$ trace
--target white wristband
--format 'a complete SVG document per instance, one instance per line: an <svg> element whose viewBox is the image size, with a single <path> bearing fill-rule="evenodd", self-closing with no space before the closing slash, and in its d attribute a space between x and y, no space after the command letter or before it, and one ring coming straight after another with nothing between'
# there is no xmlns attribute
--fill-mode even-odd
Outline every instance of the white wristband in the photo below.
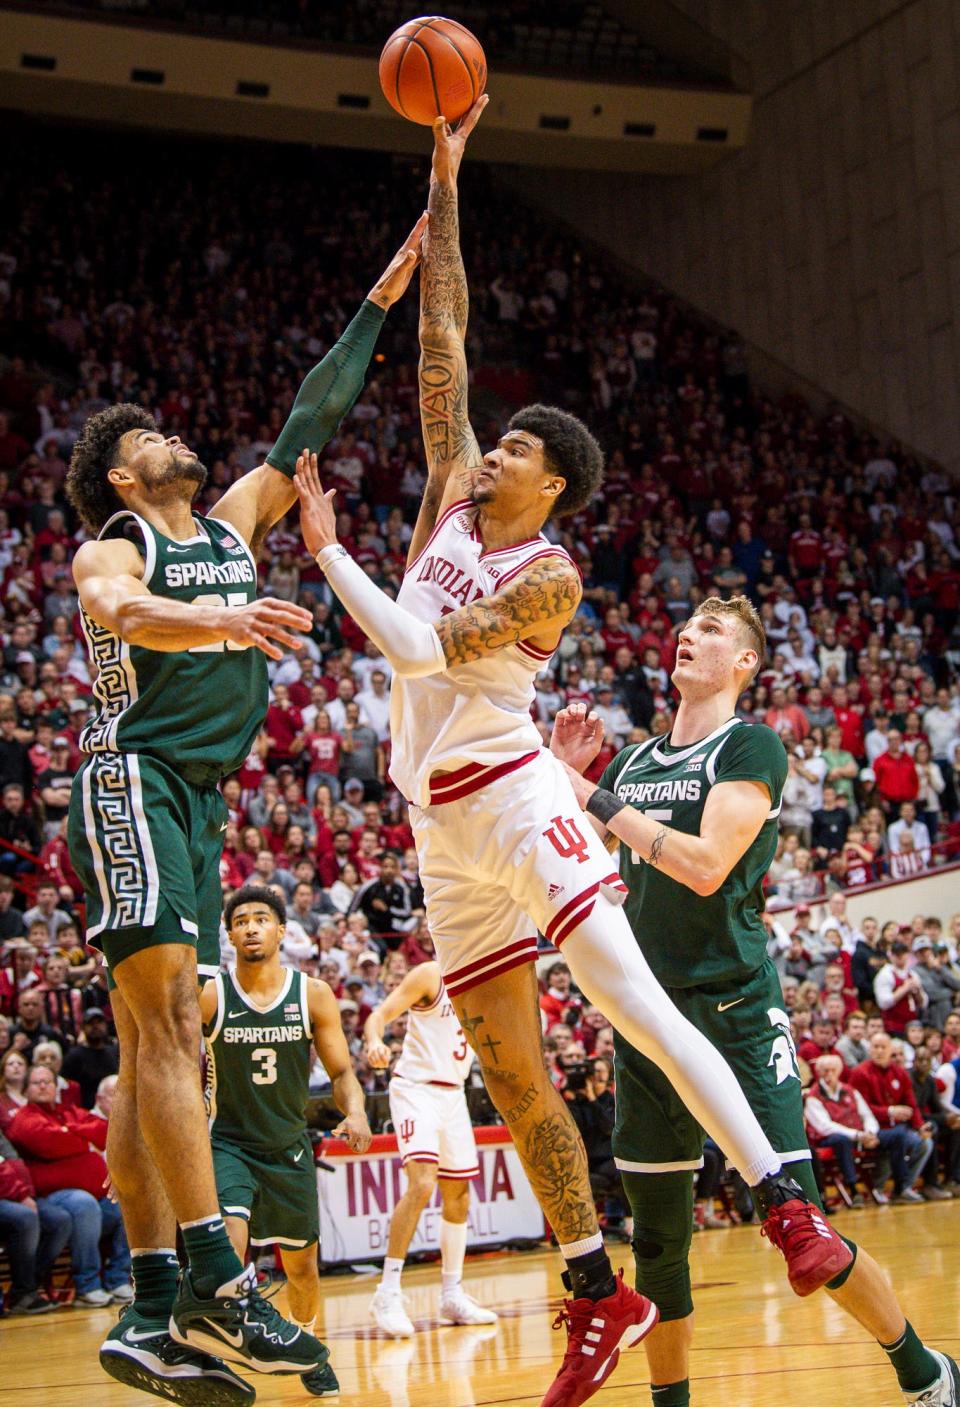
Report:
<svg viewBox="0 0 960 1407"><path fill-rule="evenodd" d="M322 548L316 555L315 560L319 568L325 573L332 562L349 555L346 549L339 543L335 543Z"/></svg>

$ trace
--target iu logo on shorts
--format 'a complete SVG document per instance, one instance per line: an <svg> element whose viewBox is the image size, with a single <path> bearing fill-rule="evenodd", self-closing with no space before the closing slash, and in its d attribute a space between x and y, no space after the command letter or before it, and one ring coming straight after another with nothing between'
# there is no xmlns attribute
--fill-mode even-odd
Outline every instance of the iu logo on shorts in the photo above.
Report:
<svg viewBox="0 0 960 1407"><path fill-rule="evenodd" d="M570 818L564 819L558 816L553 818L550 827L542 834L549 840L562 859L575 858L579 864L588 860L588 847L587 842L574 820Z"/></svg>
<svg viewBox="0 0 960 1407"><path fill-rule="evenodd" d="M402 1141L407 1142L411 1140L413 1136L415 1128L415 1119L406 1118L401 1121L398 1129L399 1135Z"/></svg>

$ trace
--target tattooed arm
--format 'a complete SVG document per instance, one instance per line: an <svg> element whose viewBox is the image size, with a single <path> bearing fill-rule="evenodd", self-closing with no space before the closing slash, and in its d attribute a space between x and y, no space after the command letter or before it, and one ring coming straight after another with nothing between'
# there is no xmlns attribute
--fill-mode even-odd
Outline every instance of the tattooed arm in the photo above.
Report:
<svg viewBox="0 0 960 1407"><path fill-rule="evenodd" d="M558 555L545 557L533 562L502 591L482 598L441 618L436 627L448 668L474 661L505 646L523 640L543 640L543 649L553 649L562 630L576 613L581 597L580 577L570 560Z"/></svg>
<svg viewBox="0 0 960 1407"><path fill-rule="evenodd" d="M411 562L421 552L443 507L469 494L474 476L483 459L468 417L468 376L464 342L468 316L468 292L459 239L457 176L466 141L487 103L485 95L474 105L455 132L440 118L434 126L435 146L428 204L429 220L421 272L419 394L422 430L429 478L408 554Z"/></svg>
<svg viewBox="0 0 960 1407"><path fill-rule="evenodd" d="M332 502L335 490L322 491L315 454L303 453L298 460L294 483L300 499L302 534L309 553L315 556L334 592L357 624L380 650L398 674L409 677L425 677L468 662L521 640L531 640L544 650L553 649L563 628L575 614L581 597L581 579L570 559L558 553L535 559L504 589L445 616L435 625L421 620L382 592L336 540L336 526Z"/></svg>

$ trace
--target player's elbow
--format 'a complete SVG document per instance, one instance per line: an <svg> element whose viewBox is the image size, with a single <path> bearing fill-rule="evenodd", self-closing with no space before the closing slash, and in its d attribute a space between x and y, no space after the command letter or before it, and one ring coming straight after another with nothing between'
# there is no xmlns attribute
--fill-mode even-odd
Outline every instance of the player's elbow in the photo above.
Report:
<svg viewBox="0 0 960 1407"><path fill-rule="evenodd" d="M716 865L708 864L698 869L691 884L696 894L701 897L708 897L714 895L721 887L726 877L725 873Z"/></svg>

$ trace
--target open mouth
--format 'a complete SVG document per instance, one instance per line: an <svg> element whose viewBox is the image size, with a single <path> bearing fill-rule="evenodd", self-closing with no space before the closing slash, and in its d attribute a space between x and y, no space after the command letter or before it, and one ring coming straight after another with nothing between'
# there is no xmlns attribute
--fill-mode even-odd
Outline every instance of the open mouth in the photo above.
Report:
<svg viewBox="0 0 960 1407"><path fill-rule="evenodd" d="M678 651L677 658L678 663L692 662L693 658L692 652L688 649L682 646Z"/></svg>

